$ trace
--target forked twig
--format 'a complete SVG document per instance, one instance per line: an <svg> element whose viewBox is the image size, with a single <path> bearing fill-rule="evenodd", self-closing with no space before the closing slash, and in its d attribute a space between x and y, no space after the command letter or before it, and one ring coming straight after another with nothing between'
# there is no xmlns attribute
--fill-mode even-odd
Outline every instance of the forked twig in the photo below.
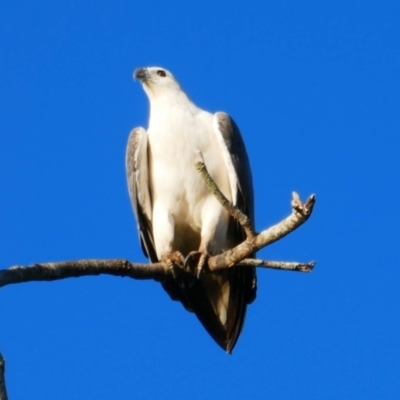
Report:
<svg viewBox="0 0 400 400"><path fill-rule="evenodd" d="M208 267L209 271L214 271L236 265L253 253L280 239L299 227L310 217L315 203L315 195L311 195L303 206L300 200L299 195L295 192L292 193L292 214L281 222L258 234L255 233L251 225L249 218L235 206L229 202L219 189L209 174L204 162L196 162L196 167L202 176L208 188L215 196L222 206L226 208L231 215L241 224L246 233L247 239L237 246L219 255L212 257L208 260ZM305 272L310 272L317 263L313 262L306 264L302 263L290 263L274 262L274 267L268 266L270 268L293 270ZM267 267L267 265L260 264L256 265ZM294 269L294 264L299 265ZM288 267L290 264L293 268ZM303 266L307 265L307 267L299 267Z"/></svg>

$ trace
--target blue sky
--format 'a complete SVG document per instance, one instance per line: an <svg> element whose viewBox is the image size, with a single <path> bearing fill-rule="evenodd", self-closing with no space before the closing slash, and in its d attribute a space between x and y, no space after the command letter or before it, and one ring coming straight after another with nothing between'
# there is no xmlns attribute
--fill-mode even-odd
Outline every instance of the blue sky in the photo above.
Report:
<svg viewBox="0 0 400 400"><path fill-rule="evenodd" d="M7 380L10 399L131 399L183 398L278 399L394 399L400 395L399 295L399 216L400 50L399 6L396 1L310 2L234 2L88 1L51 2L1 1L0 22L0 268L39 262L94 258L122 258L144 262L126 189L124 162L126 140L132 127L147 124L148 103L139 83L132 82L132 72L137 66L160 65L172 71L197 105L214 112L222 110L233 116L241 129L251 159L255 188L257 229L264 229L289 214L291 191L297 190L303 198L316 192L317 204L311 219L294 234L258 253L263 259L319 261L312 275L259 269L258 298L249 308L244 330L232 357L225 354L210 338L195 317L170 300L158 284L105 276L9 286L0 290L0 349L7 361Z"/></svg>

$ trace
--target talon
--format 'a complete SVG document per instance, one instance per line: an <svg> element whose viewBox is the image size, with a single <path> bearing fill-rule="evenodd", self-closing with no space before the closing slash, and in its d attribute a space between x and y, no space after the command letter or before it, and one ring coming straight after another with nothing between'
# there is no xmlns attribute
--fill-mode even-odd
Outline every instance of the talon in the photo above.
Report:
<svg viewBox="0 0 400 400"><path fill-rule="evenodd" d="M184 261L184 270L190 269L191 271L193 268L193 264L197 262L196 261L195 259L197 255L197 252L195 251L191 251L186 257Z"/></svg>
<svg viewBox="0 0 400 400"><path fill-rule="evenodd" d="M169 265L170 268L172 273L173 279L179 283L179 271L177 265L171 262Z"/></svg>
<svg viewBox="0 0 400 400"><path fill-rule="evenodd" d="M207 260L209 257L208 253L204 252L197 251L193 251L189 253L184 262L184 268L186 271L187 267L190 271L195 272L196 278L199 279Z"/></svg>
<svg viewBox="0 0 400 400"><path fill-rule="evenodd" d="M180 252L176 251L176 252L165 254L161 257L160 262L167 264L171 271L174 280L182 287L184 286L182 279L182 266L185 262L185 260L183 256Z"/></svg>
<svg viewBox="0 0 400 400"><path fill-rule="evenodd" d="M202 272L205 264L209 257L209 255L205 252L201 254L197 267L197 279L199 279Z"/></svg>

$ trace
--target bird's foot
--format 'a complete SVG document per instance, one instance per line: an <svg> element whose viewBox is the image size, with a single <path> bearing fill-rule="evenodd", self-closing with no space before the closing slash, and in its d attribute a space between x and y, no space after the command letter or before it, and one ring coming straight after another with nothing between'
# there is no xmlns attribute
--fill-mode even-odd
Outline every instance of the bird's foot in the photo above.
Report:
<svg viewBox="0 0 400 400"><path fill-rule="evenodd" d="M204 267L206 264L209 257L209 254L206 252L197 251L193 251L189 253L184 262L184 270L188 269L196 275L197 279L199 279L201 274L203 271Z"/></svg>
<svg viewBox="0 0 400 400"><path fill-rule="evenodd" d="M174 280L178 282L178 284L182 286L183 282L181 285L182 279L182 274L185 268L184 266L186 261L182 254L178 251L174 251L176 252L167 253L162 256L160 260L161 263L165 263L170 269L172 273Z"/></svg>

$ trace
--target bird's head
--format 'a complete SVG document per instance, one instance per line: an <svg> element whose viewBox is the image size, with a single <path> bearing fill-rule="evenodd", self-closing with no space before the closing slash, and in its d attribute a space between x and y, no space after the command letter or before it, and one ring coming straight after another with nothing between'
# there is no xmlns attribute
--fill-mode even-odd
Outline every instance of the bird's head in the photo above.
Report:
<svg viewBox="0 0 400 400"><path fill-rule="evenodd" d="M172 74L167 70L161 67L147 67L145 68L138 68L135 70L133 75L134 79L139 79L142 83L144 89L147 94L150 98L155 97L163 93L167 93L172 90L181 90L180 86Z"/></svg>

